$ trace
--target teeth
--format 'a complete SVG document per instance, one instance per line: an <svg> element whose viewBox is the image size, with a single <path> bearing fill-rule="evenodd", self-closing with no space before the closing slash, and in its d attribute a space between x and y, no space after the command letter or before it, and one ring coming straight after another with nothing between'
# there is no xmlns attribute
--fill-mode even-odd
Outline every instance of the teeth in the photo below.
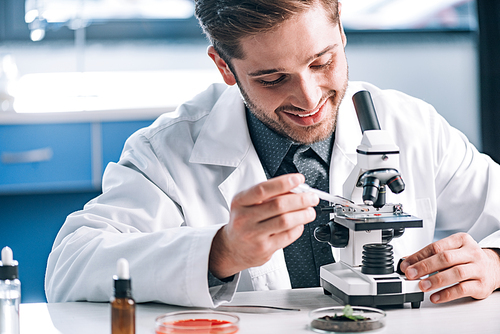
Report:
<svg viewBox="0 0 500 334"><path fill-rule="evenodd" d="M315 114L320 110L318 108L317 110L309 114L301 115L303 114L299 114L296 116L303 117L307 117L311 116Z"/></svg>

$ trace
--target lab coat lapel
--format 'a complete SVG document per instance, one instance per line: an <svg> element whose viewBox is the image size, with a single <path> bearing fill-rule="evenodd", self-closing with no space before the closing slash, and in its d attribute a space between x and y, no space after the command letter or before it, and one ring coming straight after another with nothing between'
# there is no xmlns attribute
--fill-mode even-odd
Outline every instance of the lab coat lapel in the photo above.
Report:
<svg viewBox="0 0 500 334"><path fill-rule="evenodd" d="M335 133L335 140L330 167L330 193L344 197L343 190L343 186L349 175L357 163L356 149L361 141L362 135L358 120L351 100L353 94L357 91L348 88L345 95L338 112L337 123Z"/></svg>
<svg viewBox="0 0 500 334"><path fill-rule="evenodd" d="M234 168L218 187L226 201L229 208L233 198L237 193L267 179L257 154L251 142L246 119L244 103L236 86L230 86L221 96L208 115L205 123L195 143L190 159L190 163L200 163L230 167Z"/></svg>
<svg viewBox="0 0 500 334"><path fill-rule="evenodd" d="M248 152L251 143L246 124L244 104L237 88L233 86L226 88L209 113L207 113L207 118L194 145L190 160L191 163L196 163L216 165L232 167L237 167Z"/></svg>

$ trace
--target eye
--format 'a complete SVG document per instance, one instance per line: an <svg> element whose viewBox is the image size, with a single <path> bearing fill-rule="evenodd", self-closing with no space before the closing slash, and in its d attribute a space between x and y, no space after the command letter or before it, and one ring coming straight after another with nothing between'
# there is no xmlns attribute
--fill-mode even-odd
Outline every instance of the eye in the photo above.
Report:
<svg viewBox="0 0 500 334"><path fill-rule="evenodd" d="M277 85L282 82L282 81L286 79L286 77L284 74L277 79L272 81L268 81L260 79L259 81L261 85L268 87Z"/></svg>
<svg viewBox="0 0 500 334"><path fill-rule="evenodd" d="M326 63L325 63L317 65L311 65L311 68L316 69L320 69L325 68L331 65L333 61L333 59L328 60Z"/></svg>

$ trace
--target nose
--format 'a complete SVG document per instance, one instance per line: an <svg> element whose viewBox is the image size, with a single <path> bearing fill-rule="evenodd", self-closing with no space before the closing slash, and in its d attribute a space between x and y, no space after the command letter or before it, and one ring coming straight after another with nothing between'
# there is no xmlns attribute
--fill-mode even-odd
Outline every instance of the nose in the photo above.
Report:
<svg viewBox="0 0 500 334"><path fill-rule="evenodd" d="M315 81L314 75L302 75L296 79L297 81L291 93L290 99L290 103L296 107L307 111L312 110L318 106L322 97L322 90L320 86L316 80Z"/></svg>

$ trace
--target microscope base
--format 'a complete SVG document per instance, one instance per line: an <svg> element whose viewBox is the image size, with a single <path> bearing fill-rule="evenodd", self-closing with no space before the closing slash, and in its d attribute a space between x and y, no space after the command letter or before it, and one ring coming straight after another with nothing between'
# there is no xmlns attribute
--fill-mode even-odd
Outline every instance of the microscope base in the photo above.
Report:
<svg viewBox="0 0 500 334"><path fill-rule="evenodd" d="M361 268L357 267L351 267L341 262L327 265L320 268L320 281L325 293L337 298L345 304L360 306L369 306L374 307L388 305L403 305L408 302L411 303L411 308L419 308L424 298L424 294L418 287L418 280L410 281L396 273L385 275L368 275L361 273Z"/></svg>

